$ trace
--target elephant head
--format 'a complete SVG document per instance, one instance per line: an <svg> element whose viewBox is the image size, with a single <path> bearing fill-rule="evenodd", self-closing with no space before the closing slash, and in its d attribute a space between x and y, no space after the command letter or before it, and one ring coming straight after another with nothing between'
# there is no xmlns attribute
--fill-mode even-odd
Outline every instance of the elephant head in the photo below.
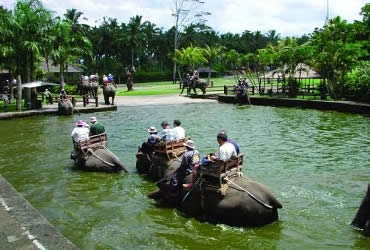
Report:
<svg viewBox="0 0 370 250"><path fill-rule="evenodd" d="M58 114L61 115L72 115L73 113L73 106L72 102L68 99L60 99L58 103Z"/></svg>
<svg viewBox="0 0 370 250"><path fill-rule="evenodd" d="M361 204L351 224L352 225L361 229L363 229L363 234L368 237L370 236L370 184L369 182L367 192L361 203Z"/></svg>

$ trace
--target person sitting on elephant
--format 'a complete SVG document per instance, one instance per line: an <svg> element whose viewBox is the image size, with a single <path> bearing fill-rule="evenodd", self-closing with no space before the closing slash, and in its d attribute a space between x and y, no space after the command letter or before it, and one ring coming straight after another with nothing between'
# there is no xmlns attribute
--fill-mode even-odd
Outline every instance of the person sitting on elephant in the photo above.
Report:
<svg viewBox="0 0 370 250"><path fill-rule="evenodd" d="M63 100L67 98L67 94L65 90L63 89L61 89L60 94L60 100Z"/></svg>
<svg viewBox="0 0 370 250"><path fill-rule="evenodd" d="M108 74L108 82L112 83L114 79L112 75L110 74Z"/></svg>
<svg viewBox="0 0 370 250"><path fill-rule="evenodd" d="M183 127L181 127L181 122L178 120L174 120L174 128L172 129L174 133L175 138L173 139L177 140L184 139L185 137L185 131Z"/></svg>
<svg viewBox="0 0 370 250"><path fill-rule="evenodd" d="M74 142L78 143L79 141L86 140L89 138L89 129L86 125L86 124L83 120L79 120L76 124L76 126L72 131L71 135L73 139Z"/></svg>
<svg viewBox="0 0 370 250"><path fill-rule="evenodd" d="M91 124L90 129L89 136L97 135L100 134L105 133L105 128L101 123L97 122L97 121L96 117L90 117L90 122L92 125Z"/></svg>
<svg viewBox="0 0 370 250"><path fill-rule="evenodd" d="M227 142L231 143L235 148L235 149L237 156L240 152L240 149L237 143L228 137ZM224 129L219 132L220 133L224 133L227 137L227 134L225 130Z"/></svg>
<svg viewBox="0 0 370 250"><path fill-rule="evenodd" d="M163 121L161 124L161 126L163 130L158 134L162 141L167 142L167 141L171 141L175 140L175 136L173 131L172 128L171 130L167 121Z"/></svg>
<svg viewBox="0 0 370 250"><path fill-rule="evenodd" d="M200 160L200 154L195 148L194 142L191 140L187 140L183 145L185 146L187 151L183 154L182 160L180 166L175 172L173 176L171 177L170 182L171 189L175 192L177 191L181 191L183 188L187 188L191 187L191 183L190 185L186 184L184 184L184 180L187 175L192 174L196 167L197 166L199 166Z"/></svg>
<svg viewBox="0 0 370 250"><path fill-rule="evenodd" d="M152 126L153 127L151 127L147 130L149 134L149 139L148 137L147 143L151 144L152 145L153 145L160 141L161 139L161 137L159 136L156 128Z"/></svg>
<svg viewBox="0 0 370 250"><path fill-rule="evenodd" d="M234 145L228 142L228 138L226 134L224 133L218 133L217 137L217 141L220 147L219 148L215 154L215 155L210 156L211 161L215 161L217 160L222 161L226 161L232 158L232 157L236 157L237 155Z"/></svg>

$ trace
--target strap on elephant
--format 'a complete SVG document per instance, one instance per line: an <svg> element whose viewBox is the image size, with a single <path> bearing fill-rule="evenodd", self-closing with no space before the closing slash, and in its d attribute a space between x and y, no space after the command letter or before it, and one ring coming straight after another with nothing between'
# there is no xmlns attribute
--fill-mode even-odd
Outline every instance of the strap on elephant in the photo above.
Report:
<svg viewBox="0 0 370 250"><path fill-rule="evenodd" d="M113 168L115 167L115 164L111 163L108 162L103 159L99 156L95 154L93 150L89 148L87 151L93 155L95 157L107 165Z"/></svg>
<svg viewBox="0 0 370 250"><path fill-rule="evenodd" d="M257 197L255 196L250 192L244 188L235 183L227 177L224 177L224 179L227 183L232 185L241 191L244 191L246 193L252 198L262 205L268 208L273 209L273 206L270 205L266 203Z"/></svg>

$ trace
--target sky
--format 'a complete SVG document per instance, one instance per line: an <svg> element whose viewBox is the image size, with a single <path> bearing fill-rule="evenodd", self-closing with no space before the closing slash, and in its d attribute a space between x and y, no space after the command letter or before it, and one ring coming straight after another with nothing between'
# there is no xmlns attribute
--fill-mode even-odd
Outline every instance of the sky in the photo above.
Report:
<svg viewBox="0 0 370 250"><path fill-rule="evenodd" d="M298 36L311 33L317 27L322 27L325 21L327 10L327 1L329 2L329 19L338 15L350 22L354 20L361 20L360 10L369 0L204 0L201 10L211 12L211 16L207 16L207 20L206 24L212 27L216 31L222 34L228 32L237 33L241 33L246 30L253 31L258 30L264 32L274 29L283 36ZM41 0L46 8L52 11L57 15L61 16L65 13L67 9L75 8L83 13L87 21L80 20L81 23L86 23L92 26L99 24L104 16L115 18L120 22L128 23L130 18L136 15L143 15L143 21L149 21L166 30L174 25L174 18L171 16L175 0ZM0 5L13 10L16 0L0 0Z"/></svg>

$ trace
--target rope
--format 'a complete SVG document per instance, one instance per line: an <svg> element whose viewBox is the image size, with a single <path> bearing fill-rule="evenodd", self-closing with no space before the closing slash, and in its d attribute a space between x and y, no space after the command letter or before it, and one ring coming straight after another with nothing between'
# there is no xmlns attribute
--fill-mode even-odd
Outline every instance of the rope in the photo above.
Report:
<svg viewBox="0 0 370 250"><path fill-rule="evenodd" d="M173 151L172 154L176 159L177 161L181 162L181 161ZM169 163L168 165L170 165ZM172 163L172 162L171 161L171 163Z"/></svg>
<svg viewBox="0 0 370 250"><path fill-rule="evenodd" d="M104 163L113 168L115 167L115 165L106 161L94 153L93 150L89 149L88 148L88 152L89 152L98 159L102 161Z"/></svg>
<svg viewBox="0 0 370 250"><path fill-rule="evenodd" d="M231 184L243 191L245 192L252 198L264 206L268 208L273 209L273 206L267 204L258 198L256 197L251 193L247 190L233 182L226 177L224 177L224 180L229 184Z"/></svg>

